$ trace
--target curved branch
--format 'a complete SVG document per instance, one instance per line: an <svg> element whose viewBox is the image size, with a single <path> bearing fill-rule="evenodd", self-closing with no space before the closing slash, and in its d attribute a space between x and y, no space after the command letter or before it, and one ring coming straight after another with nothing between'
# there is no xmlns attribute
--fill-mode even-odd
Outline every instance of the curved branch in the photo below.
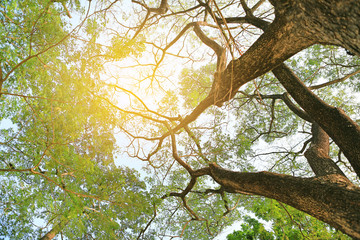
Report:
<svg viewBox="0 0 360 240"><path fill-rule="evenodd" d="M354 169L358 176L360 176L360 148L353 146L360 143L360 126L346 115L343 110L331 106L324 102L307 88L297 76L284 64L281 64L272 71L280 82L296 101L311 117L315 121L320 125L339 147L347 158Z"/></svg>
<svg viewBox="0 0 360 240"><path fill-rule="evenodd" d="M312 142L310 146L306 151L304 155L307 158L308 162L316 176L324 176L332 174L338 174L343 176L346 178L345 174L343 172L329 156L329 137L324 130L322 130L318 124L314 123L313 122L311 131L313 136L312 138Z"/></svg>
<svg viewBox="0 0 360 240"><path fill-rule="evenodd" d="M336 83L342 82L353 76L354 76L359 73L360 73L360 69L357 70L341 78L330 81L325 83L312 86L309 87L310 90L319 89L323 87L329 86Z"/></svg>
<svg viewBox="0 0 360 240"><path fill-rule="evenodd" d="M122 112L129 114L131 114L144 118L155 122L164 124L165 122L165 120L161 120L145 115L141 113L127 110L121 108L117 106L108 99L104 97L96 95L93 92L92 94L101 99L105 101L110 105L116 109Z"/></svg>
<svg viewBox="0 0 360 240"><path fill-rule="evenodd" d="M225 48L224 48L221 46L215 41L206 36L203 32L200 27L200 23L194 25L194 31L201 41L212 49L213 49L215 53L217 56L217 72L221 72L225 69L226 65L226 53Z"/></svg>
<svg viewBox="0 0 360 240"><path fill-rule="evenodd" d="M202 151L202 146L201 148L199 139L196 138L194 134L190 129L188 126L185 126L184 128L185 130L193 141L194 141L197 147L199 156L204 160L204 161L209 162L211 161L207 158L205 156Z"/></svg>
<svg viewBox="0 0 360 240"><path fill-rule="evenodd" d="M289 95L288 93L284 93L282 96L282 99L284 102L292 112L293 112L298 116L306 121L310 122L314 122L313 121L309 115L307 113L297 106L290 100Z"/></svg>
<svg viewBox="0 0 360 240"><path fill-rule="evenodd" d="M177 152L177 149L175 135L172 129L167 125L168 128L171 136L172 154L175 160L183 167L188 171L190 175L192 175L194 171L193 170L190 165L189 165L183 161L180 157Z"/></svg>
<svg viewBox="0 0 360 240"><path fill-rule="evenodd" d="M125 92L133 96L143 105L146 110L147 111L158 116L166 119L170 121L176 121L180 119L181 118L180 116L176 117L172 117L166 116L150 109L147 106L143 101L141 98L131 91L121 87L115 84L108 84L108 85Z"/></svg>
<svg viewBox="0 0 360 240"><path fill-rule="evenodd" d="M299 12L299 20L289 21L296 15L287 16L286 7L280 1L272 1L277 11L277 16L273 23L269 25L266 21L260 20L248 14L243 20L246 20L265 31L262 35L250 48L247 52L238 59L231 62L221 76L216 77L213 84L218 86L213 88L208 97L215 98L214 103L219 106L224 102L232 98L235 94L238 88L254 78L261 75L275 67L273 72L294 99L307 113L316 122L333 138L335 142L341 149L349 160L355 171L360 177L360 149L352 146L360 142L360 127L353 121L341 110L330 106L323 102L307 89L292 71L285 66L282 62L289 57L299 51L317 42L323 41L311 36L311 29L306 29L302 28L301 23L309 20L303 14L316 15L312 17L315 19L324 17L329 9L317 9L321 12L309 12L309 9L302 9L292 6L293 8L305 12ZM334 3L330 8L334 12L343 12L344 5ZM353 1L345 1L353 7L350 11L360 8L360 4ZM327 40L329 44L333 44L340 39L331 39L330 34ZM346 38L347 33L345 30L342 37ZM290 4L298 4L296 0ZM306 5L310 5L311 1L307 1ZM323 35L326 35L327 30L324 30ZM345 48L348 44L342 43ZM356 49L351 43L352 49ZM287 18L284 22L283 16ZM349 25L354 24L353 20ZM351 42L356 42L356 39Z"/></svg>
<svg viewBox="0 0 360 240"><path fill-rule="evenodd" d="M157 215L156 206L157 205L153 204L154 212L153 216L147 224L144 229L141 230L137 238L137 240L141 239L141 236L144 236L144 234L151 224L155 219Z"/></svg>
<svg viewBox="0 0 360 240"><path fill-rule="evenodd" d="M357 239L360 239L360 212L358 211L360 199L360 188L354 185L341 175L329 175L325 177L307 178L302 178L268 172L248 173L231 171L221 168L214 163L210 165L211 177L218 183L228 192L236 193L239 192L245 192L270 198L275 199L307 213L325 222L351 236Z"/></svg>

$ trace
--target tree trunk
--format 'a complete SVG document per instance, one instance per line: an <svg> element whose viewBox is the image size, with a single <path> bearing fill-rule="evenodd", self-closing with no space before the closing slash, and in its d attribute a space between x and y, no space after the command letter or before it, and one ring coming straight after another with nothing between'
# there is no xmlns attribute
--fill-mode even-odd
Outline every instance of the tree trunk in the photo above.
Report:
<svg viewBox="0 0 360 240"><path fill-rule="evenodd" d="M341 46L347 49L360 57L360 1L356 0L277 0L273 0L275 6L276 14L292 19L296 20L302 31L307 32L307 36L309 36L318 43L323 44L329 44ZM290 16L295 14L296 17Z"/></svg>
<svg viewBox="0 0 360 240"><path fill-rule="evenodd" d="M303 1L280 1L276 0L272 2L276 10L276 15L289 20L289 16L297 18L298 26L299 31L308 32L305 36L310 33L312 39L319 43L342 45L360 56L359 50L360 44L360 1L313 1L309 0ZM306 87L291 70L282 63L272 71L278 79L296 101L310 116L314 120L323 127L326 131L334 140L349 160L356 173L360 178L360 149L357 147L360 142L360 127L353 121L340 109L335 108L327 104L321 100ZM272 30L268 28L269 23L253 16L251 12L247 12L247 16L242 18L229 18L230 23L238 21L250 23L268 33ZM312 148L307 151L308 156L312 155L311 159L319 158L319 151ZM300 10L300 13L294 13L295 9Z"/></svg>

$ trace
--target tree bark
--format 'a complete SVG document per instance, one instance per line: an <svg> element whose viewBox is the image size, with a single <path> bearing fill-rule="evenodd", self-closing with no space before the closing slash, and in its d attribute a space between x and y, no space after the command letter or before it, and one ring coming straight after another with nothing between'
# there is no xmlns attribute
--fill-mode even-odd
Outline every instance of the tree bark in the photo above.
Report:
<svg viewBox="0 0 360 240"><path fill-rule="evenodd" d="M343 172L329 156L329 137L323 129L321 129L319 125L313 122L312 127L312 135L313 135L311 144L304 154L307 159L310 166L317 177L329 175L334 174L338 174L346 177Z"/></svg>
<svg viewBox="0 0 360 240"><path fill-rule="evenodd" d="M309 34L308 35L318 43L323 44L329 44L341 46L349 50L358 56L360 56L360 2L357 0L281 0L271 0L275 8L275 14L283 16L297 21L297 25ZM290 16L292 15L296 15L296 17Z"/></svg>
<svg viewBox="0 0 360 240"><path fill-rule="evenodd" d="M239 58L230 62L223 72L216 74L210 94L179 125L176 130L196 119L207 107L213 104L219 106L233 97L241 86L257 77L262 75L271 70L291 95L306 112L335 142L345 154L358 176L360 176L360 127L353 121L340 109L335 108L323 102L306 87L282 62L302 50L314 44L328 44L342 46L360 57L360 0L270 0L275 8L275 20L268 26L261 21L255 23L265 30L256 42ZM275 199L305 212L331 225L356 239L360 239L360 188L351 183L328 159L326 143L317 140L325 138L324 132L314 129L315 138L306 154L310 160L313 169L317 176L313 178L300 178L268 172L250 173L235 172L221 168L215 164L210 164L210 176L230 193L249 193ZM246 16L243 20L250 17ZM325 171L321 170L323 166Z"/></svg>
<svg viewBox="0 0 360 240"><path fill-rule="evenodd" d="M360 150L359 146L360 140L360 129L359 125L348 117L343 110L333 107L325 103L307 88L301 81L285 64L282 64L272 71L280 82L294 99L321 128L325 130L328 135L330 136L343 152L349 161L357 175L360 177Z"/></svg>
<svg viewBox="0 0 360 240"><path fill-rule="evenodd" d="M223 72L215 74L212 88L209 94L194 110L190 115L186 116L175 130L179 129L193 121L206 109L213 104L220 106L225 102L233 98L240 87L257 77L277 67L284 61L300 51L316 43L338 45L343 46L359 56L360 56L360 2L357 0L344 0L340 1L334 0L273 0L270 2L274 5L276 17L274 21L270 24L253 16L250 11L245 17L229 19L230 22L240 20L244 22L249 22L265 31L254 44L239 58L230 62ZM329 133L327 129L323 124L319 123L322 128L333 138L333 134ZM349 147L359 143L359 141L354 141ZM349 122L347 118L343 116L343 122ZM360 171L357 165L357 172L359 176ZM350 149L345 152L351 152ZM336 108L333 112L338 111ZM220 20L217 21L221 24Z"/></svg>
<svg viewBox="0 0 360 240"><path fill-rule="evenodd" d="M262 75L276 67L284 61L300 51L314 44L316 42L306 37L306 33L301 32L296 26L295 24L296 23L280 17L275 19L273 23L268 26L266 30L252 46L238 59L231 61L225 70L220 74L215 76L214 82L209 97L214 98L214 105L221 106L224 102L233 98L239 88L246 83L255 78Z"/></svg>
<svg viewBox="0 0 360 240"><path fill-rule="evenodd" d="M217 183L224 187L227 192L236 193L249 193L275 199L307 213L321 220L342 231L355 239L360 239L360 188L354 185L341 175L336 174L312 178L299 178L286 175L267 172L250 173L236 172L224 169L214 164L210 164L210 174Z"/></svg>
<svg viewBox="0 0 360 240"><path fill-rule="evenodd" d="M360 28L360 2L356 1L315 1L308 0L299 2L295 1L272 1L275 7L277 15L290 15L286 11L292 12L297 3L297 9L302 9L302 13L293 15L299 15L298 22L307 27L301 31L312 33L312 37L316 42L321 43L341 45L358 53L358 49L360 45L359 35L353 36L354 32L359 34ZM334 140L349 160L356 173L360 178L360 149L357 147L360 142L360 127L353 121L340 109L335 108L323 102L304 85L293 72L282 63L272 71L278 79L296 101L310 116L314 120L321 125ZM253 16L251 11L247 11L247 16L240 18L229 18L228 21L233 22L247 22L267 32L269 23ZM312 155L312 159L316 158L320 161L319 151L312 148L307 151L308 156ZM350 29L355 30L352 33Z"/></svg>
<svg viewBox="0 0 360 240"><path fill-rule="evenodd" d="M232 98L240 87L249 81L267 72L276 67L284 61L300 51L316 43L337 45L342 46L354 53L360 56L360 2L357 0L344 0L340 1L334 0L274 0L271 1L275 8L275 19L269 26L265 26L263 22L259 21L257 25L262 25L262 29L267 28L264 32L254 44L239 58L230 62L224 72L220 75L215 77L213 90L210 95L214 100L215 104L219 106L224 102Z"/></svg>
<svg viewBox="0 0 360 240"><path fill-rule="evenodd" d="M54 238L64 227L67 223L67 221L64 221L54 226L53 227L51 230L38 240L50 240Z"/></svg>
<svg viewBox="0 0 360 240"><path fill-rule="evenodd" d="M271 0L275 8L276 19L269 25L248 14L244 19L265 30L258 40L249 48L247 52L238 59L231 62L222 74L216 75L210 95L199 105L203 107L206 103L219 105L233 97L242 85L272 69L275 75L295 100L329 135L341 149L360 178L360 175L360 127L345 114L341 109L335 108L323 102L304 85L291 70L286 67L282 62L296 53L315 43L340 45L360 56L360 0L344 0L340 1L330 0L298 0L294 1L286 0Z"/></svg>

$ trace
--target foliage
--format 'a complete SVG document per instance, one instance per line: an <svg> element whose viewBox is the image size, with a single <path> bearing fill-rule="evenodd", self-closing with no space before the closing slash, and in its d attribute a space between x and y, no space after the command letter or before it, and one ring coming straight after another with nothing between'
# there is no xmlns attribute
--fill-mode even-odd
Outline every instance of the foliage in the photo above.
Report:
<svg viewBox="0 0 360 240"><path fill-rule="evenodd" d="M1 100L1 117L4 121L1 126L1 168L11 170L1 172L1 235L15 239L33 239L43 235L53 227L60 223L65 223L61 232L70 239L83 238L87 236L104 239L116 236L130 237L141 229L151 213L151 207L145 184L134 171L128 168L117 167L114 163L114 156L116 152L114 132L114 114L98 97L108 93L100 79L103 62L90 58L95 54L99 54L104 50L95 42L102 30L101 23L97 23L95 18L80 22L73 27L74 22L68 22L63 6L51 1L9 1L1 4L1 55L2 73L6 80L3 84ZM78 1L68 5L74 15L84 10ZM79 37L90 41L78 41Z"/></svg>
<svg viewBox="0 0 360 240"><path fill-rule="evenodd" d="M245 224L241 224L241 231L235 231L227 236L227 240L232 240L249 239L253 239L270 240L274 239L272 234L265 229L263 225L257 220L253 218L246 216L244 219ZM294 239L296 238L292 238L290 239Z"/></svg>
<svg viewBox="0 0 360 240"><path fill-rule="evenodd" d="M268 240L277 239L350 239L349 237L323 223L312 217L291 207L276 201L268 199L257 198L255 201L252 201L249 207L255 214L255 218L249 216L245 216L241 225L241 230L235 231L227 236L227 240L254 239ZM271 227L271 231L266 230L263 223L258 220L260 219L267 222Z"/></svg>
<svg viewBox="0 0 360 240"><path fill-rule="evenodd" d="M171 7L165 10L155 1L127 1L11 0L0 2L0 238L21 239L34 239L42 237L52 230L56 230L57 238L74 239L213 239L226 227L242 218L241 229L229 235L226 239L349 239L345 235L317 219L275 200L249 196L253 192L241 194L218 184L209 171L209 165L215 163L224 168L245 173L249 172L266 171L307 178L315 176L304 156L304 152L312 139L311 124L295 114L284 100L287 92L272 73L268 73L241 87L232 98L220 107L211 106L200 108L214 90L213 84L221 69L219 52L214 53L214 44L225 51L225 62L241 57L257 38L261 31L243 22L234 27L219 24L223 16L244 16L247 2L257 18L268 21L274 18L273 8L268 2L244 1L169 1ZM305 84L327 103L342 109L353 119L359 119L359 101L355 98L360 89L356 74L360 65L359 58L351 56L341 47L315 45L286 60L288 64ZM354 183L359 181L338 147L331 141L329 155ZM193 31L197 25L208 39ZM141 162L141 167L133 169L135 161ZM270 230L264 227L264 221L272 225ZM256 218L247 216L248 210L254 214Z"/></svg>
<svg viewBox="0 0 360 240"><path fill-rule="evenodd" d="M253 202L251 204L250 209L254 212L256 217L271 223L271 227L273 239L344 239L350 239L350 238L320 221L306 214L291 207L274 200L258 198ZM249 226L254 225L254 223L248 222ZM254 219L256 224L257 219Z"/></svg>

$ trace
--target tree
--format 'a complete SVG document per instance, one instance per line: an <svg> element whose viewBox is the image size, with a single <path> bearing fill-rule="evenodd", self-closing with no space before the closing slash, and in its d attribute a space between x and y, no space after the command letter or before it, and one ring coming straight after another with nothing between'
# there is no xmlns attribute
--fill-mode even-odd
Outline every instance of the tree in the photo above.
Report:
<svg viewBox="0 0 360 240"><path fill-rule="evenodd" d="M147 215L152 213L151 201L146 192L145 184L133 169L116 167L112 156L116 153L112 112L94 96L93 92L100 96L108 93L100 82L101 66L105 61L92 60L90 56L111 51L111 46L102 51L102 46L95 43L102 29L102 19L98 16L106 12L106 5L100 5L90 13L82 16L78 23L68 21L68 12L64 10L64 6L53 1L1 1L1 84L1 119L7 121L1 124L1 198L0 235L15 239L51 239L60 233L72 239L93 237L100 239L119 237L130 238L138 235L137 230L147 223ZM84 10L80 2L64 4L72 10L71 15L75 16ZM127 54L119 50L117 54ZM126 224L120 224L126 218Z"/></svg>
<svg viewBox="0 0 360 240"><path fill-rule="evenodd" d="M274 239L270 232L266 231L264 227L260 222L255 219L250 217L247 217L244 219L246 223L241 225L242 229L242 231L235 231L231 234L227 236L227 240L247 239L266 239L271 240L269 239Z"/></svg>
<svg viewBox="0 0 360 240"><path fill-rule="evenodd" d="M26 215L20 220L27 223L37 217L47 220L56 231L71 237L97 236L130 237L146 238L151 236L170 237L176 236L206 238L217 233L240 216L237 206L245 206L254 199L247 195L257 195L276 200L308 214L356 239L360 238L360 190L357 184L360 172L360 128L357 122L357 102L349 98L360 89L354 79L359 70L360 42L360 3L356 0L236 1L162 1L156 4L133 0L131 6L119 1L100 1L85 7L80 2L50 1L37 5L27 1L20 8L17 0L1 5L2 32L10 32L2 37L0 45L4 49L1 62L2 108L3 119L9 119L17 126L3 130L3 147L14 151L3 150L3 177L12 194L3 193L2 205L24 202L42 213ZM146 187L130 169L117 168L112 161L115 142L114 135L119 129L129 140L125 153L146 163ZM123 73L110 65L134 65L130 73L136 78L131 87L122 81ZM303 148L259 153L258 148L270 148L277 144L284 145L286 140L293 149L302 144ZM178 82L170 77L173 73L166 66L182 66L181 58L193 65L185 65ZM58 198L56 211L43 209L51 199L55 187ZM78 26L70 30L72 22L66 19L76 14L83 16ZM117 204L124 204L128 210L142 206L143 210L130 214L131 210L121 213ZM30 178L26 194L20 191L24 175ZM163 96L155 105L150 102L151 91ZM123 98L115 99L117 94L127 95L128 106L120 107ZM267 167L252 163L266 155ZM24 209L12 209L8 222ZM89 217L85 210L90 208L95 214ZM92 198L102 203L96 209ZM126 179L131 179L132 184L122 185ZM108 217L108 223L102 224L102 217ZM37 198L26 200L34 192ZM30 233L33 229L29 228L20 231ZM40 189L48 189L40 196ZM59 213L59 206L67 212ZM32 14L23 9L32 8ZM103 215L100 209L107 209Z"/></svg>

